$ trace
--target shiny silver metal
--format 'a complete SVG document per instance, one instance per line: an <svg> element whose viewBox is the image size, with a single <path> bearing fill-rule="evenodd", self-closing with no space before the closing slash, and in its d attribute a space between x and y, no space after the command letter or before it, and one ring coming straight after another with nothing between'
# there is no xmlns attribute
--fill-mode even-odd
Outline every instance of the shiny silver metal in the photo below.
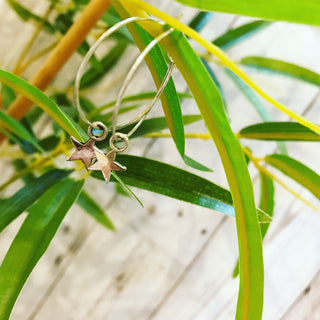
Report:
<svg viewBox="0 0 320 320"><path fill-rule="evenodd" d="M115 134L111 136L110 141L109 139L109 144L112 150L113 150L118 153L125 151L128 148L129 144L129 140L127 135L123 133L119 132L115 132ZM122 141L123 144L124 142L124 146L122 147L118 147L113 143L116 141Z"/></svg>
<svg viewBox="0 0 320 320"><path fill-rule="evenodd" d="M91 123L88 128L88 134L90 138L96 141L100 141L104 140L107 136L108 132L108 128L101 122L100 121L96 121L96 122ZM101 136L94 135L92 132L94 129L102 130L103 132Z"/></svg>

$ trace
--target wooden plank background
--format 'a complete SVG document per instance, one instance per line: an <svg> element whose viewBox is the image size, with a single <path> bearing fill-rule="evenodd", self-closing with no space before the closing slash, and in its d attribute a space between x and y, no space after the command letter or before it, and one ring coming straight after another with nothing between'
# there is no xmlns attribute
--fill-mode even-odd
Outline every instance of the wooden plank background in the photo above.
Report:
<svg viewBox="0 0 320 320"><path fill-rule="evenodd" d="M140 207L134 200L117 196L112 185L88 179L86 186L114 221L118 232L111 233L96 223L75 205L68 214L48 250L32 273L21 294L14 309L11 320L54 320L106 319L111 320L234 319L239 279L232 279L231 274L237 259L237 239L234 219L208 209L198 207L140 190L135 191L146 207ZM265 302L263 319L320 319L319 295L320 281L320 216L277 185L275 216L264 243L265 275ZM312 27L278 22L228 51L229 56L236 61L248 55L258 55L287 60L320 72L320 30ZM320 97L318 88L292 79L247 70L255 81L275 98L316 123L320 122ZM28 39L33 26L21 22L7 6L4 0L0 0L0 67L11 71ZM232 126L235 131L249 124L259 122L259 117L247 101L219 67L212 65L224 89ZM132 141L128 153L142 155L186 168L179 156L172 141L168 139L139 139ZM222 185L227 186L218 155L211 141L188 140L186 149L188 155L213 169L213 173L200 174ZM95 92L90 92L90 97L101 104L112 99L123 76L138 51L129 50L114 71ZM214 14L213 19L201 33L210 40L230 29L247 22L248 18L224 14ZM305 163L319 173L320 150L317 143L287 143L289 154ZM196 11L169 0L160 3L150 2L176 17L183 12L182 21L189 22ZM24 218L20 217L0 235L0 257L3 257ZM59 89L72 80L80 58L76 55L59 74L54 86ZM129 92L141 92L153 88L147 68L143 66ZM271 142L260 143L244 141L253 151L256 156L262 156L275 151L275 144ZM44 11L49 2L30 0L20 1L39 15ZM1 160L1 179L5 180L12 172L8 164L9 160L4 155ZM315 205L320 204L305 190L283 177L292 187ZM185 100L182 104L183 113L197 113L195 102ZM184 81L175 69L174 77L180 91L187 90ZM265 102L274 117L280 121L288 118ZM206 132L204 125L196 124L187 128L188 132ZM36 46L41 46L51 41L42 33ZM257 199L259 194L256 171L250 168L256 189ZM61 167L74 167L62 157L58 163ZM152 115L162 115L161 106L157 105ZM28 78L34 71L34 66L25 73ZM107 88L112 85L114 89L105 94Z"/></svg>

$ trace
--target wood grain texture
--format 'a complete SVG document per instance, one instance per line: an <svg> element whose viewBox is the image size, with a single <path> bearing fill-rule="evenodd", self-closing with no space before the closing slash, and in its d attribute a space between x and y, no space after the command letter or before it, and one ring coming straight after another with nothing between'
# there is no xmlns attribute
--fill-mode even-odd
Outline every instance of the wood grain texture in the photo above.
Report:
<svg viewBox="0 0 320 320"><path fill-rule="evenodd" d="M32 274L23 290L12 315L13 320L54 320L97 319L118 320L219 319L233 319L235 314L238 280L230 278L238 255L237 250L235 222L219 213L190 205L147 192L135 190L145 205L144 210L132 199L115 197L112 184L102 185L100 181L91 180L87 182L88 189L99 201L116 225L117 233L111 233L86 216L78 207L74 207L59 230L52 244ZM264 319L319 319L320 258L318 253L320 246L320 217L276 185L276 204L274 220L268 232L264 246L266 276ZM263 55L268 57L287 60L320 72L318 61L320 53L319 30L311 27L284 23L275 23L249 40L237 45L227 52L236 61L247 55ZM319 91L317 87L279 76L272 76L247 69L253 79L274 97L315 122L320 123L320 104ZM223 85L234 130L261 121L254 110L221 69L212 65ZM130 144L129 153L143 155L185 168L172 141L168 139L160 139L149 145L150 139L141 140L137 139ZM215 173L203 173L204 177L226 186L226 181L218 155L212 151L212 141L188 140L185 153L213 169ZM15 18L2 0L0 1L0 43L11 42L10 29L2 26L15 23L18 30L17 52L30 30ZM320 149L316 143L288 143L289 153L319 172ZM227 30L230 25L237 26L249 20L225 14L215 14L213 20L202 32L206 38L213 39ZM187 22L195 12L169 0L165 0L159 5L157 1L149 1L154 5L176 16L183 11L182 21ZM2 258L22 221L20 218L0 235L0 253ZM129 90L135 92L154 88L147 69L142 67L135 83ZM272 142L245 141L257 157L274 151L276 144ZM9 68L16 58L0 46L1 66ZM133 50L116 69L116 75L123 74L137 52ZM186 101L181 105L185 114L198 112L193 101ZM318 206L317 200L293 182L292 187ZM200 123L187 127L186 132L205 132L206 128ZM176 70L174 75L179 91L185 90L185 84ZM266 103L273 116L281 121L288 119ZM94 94L94 100L106 99L105 93ZM64 84L64 76L71 77L69 69L59 75ZM162 115L159 104L153 111L153 115ZM7 162L1 158L1 169ZM69 66L72 70L76 64L71 61ZM257 174L251 167L252 178ZM107 77L106 82L113 80Z"/></svg>

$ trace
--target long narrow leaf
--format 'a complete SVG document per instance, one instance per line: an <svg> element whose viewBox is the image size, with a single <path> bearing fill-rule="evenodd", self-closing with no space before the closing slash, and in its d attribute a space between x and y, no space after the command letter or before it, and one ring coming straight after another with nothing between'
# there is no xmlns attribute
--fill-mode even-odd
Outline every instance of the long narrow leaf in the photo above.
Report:
<svg viewBox="0 0 320 320"><path fill-rule="evenodd" d="M122 56L125 51L127 47L127 43L123 42L120 42L112 48L109 53L104 56L100 61L101 66L101 70L97 70L96 68L91 68L86 71L81 80L80 87L80 89L83 89L91 87L97 83L104 75L114 67Z"/></svg>
<svg viewBox="0 0 320 320"><path fill-rule="evenodd" d="M20 18L25 21L29 21L30 20L38 24L40 23L43 24L44 30L45 30L50 33L54 33L55 29L54 28L49 22L45 20L41 17L33 13L16 1L14 0L6 0L7 2Z"/></svg>
<svg viewBox="0 0 320 320"><path fill-rule="evenodd" d="M3 106L4 109L7 109L11 103L15 100L16 96L15 92L9 87L3 84L1 86L1 94Z"/></svg>
<svg viewBox="0 0 320 320"><path fill-rule="evenodd" d="M236 319L260 319L262 315L263 299L263 263L261 235L254 200L253 187L240 143L234 135L224 111L222 100L219 92L199 58L186 39L179 31L175 30L168 38L164 39L162 44L176 63L177 67L184 77L195 99L220 154L228 180L235 205L240 257L240 286ZM152 13L178 25L179 23L142 1L134 1L135 5L126 0L114 0L113 4L123 18L131 15L141 14L143 10L148 10ZM163 27L146 24L147 31L155 36L163 31ZM135 39L136 33L129 25L129 29Z"/></svg>
<svg viewBox="0 0 320 320"><path fill-rule="evenodd" d="M11 245L0 267L0 318L3 320L9 319L11 311L21 289L38 261L46 250L55 234L65 215L77 198L83 185L84 181L74 181L70 179L64 179L46 192L36 204L31 208L27 217Z"/></svg>
<svg viewBox="0 0 320 320"><path fill-rule="evenodd" d="M152 91L150 92L146 92L133 95L127 96L122 99L122 103L129 102L140 101L153 99L157 92ZM87 115L88 119L92 119L94 116L98 115L103 111L106 109L110 108L116 104L116 101L114 100L94 110L88 114ZM186 93L182 93L178 92L177 94L179 99L184 98L193 98L192 95Z"/></svg>
<svg viewBox="0 0 320 320"><path fill-rule="evenodd" d="M9 198L5 199L5 204L1 205L0 216L0 232L15 219L22 213L25 211L41 197L44 192L45 192L55 184L59 182L63 178L70 174L72 171L60 170L53 170L48 172L37 178L29 179L29 182L17 192Z"/></svg>
<svg viewBox="0 0 320 320"><path fill-rule="evenodd" d="M157 132L161 131L165 129L168 129L168 125L166 121L166 118L162 117L157 117L159 118L151 118L144 121L138 129L132 136L133 137L138 137L146 135L150 133ZM183 123L185 126L196 122L202 120L202 116L200 115L187 115L183 116ZM134 126L134 124L124 128L123 132L129 132Z"/></svg>
<svg viewBox="0 0 320 320"><path fill-rule="evenodd" d="M262 211L267 213L270 218L272 218L273 214L274 206L274 185L273 180L260 171L260 200L259 207ZM260 222L261 232L262 238L263 240L265 236L270 225L271 219L270 221L265 223L261 224L261 220ZM233 276L234 278L238 276L239 272L239 261L238 261L235 267L233 272Z"/></svg>
<svg viewBox="0 0 320 320"><path fill-rule="evenodd" d="M3 126L10 131L16 134L20 138L29 142L40 152L44 152L43 148L39 145L36 138L19 122L4 112L4 111L0 110L0 125Z"/></svg>
<svg viewBox="0 0 320 320"><path fill-rule="evenodd" d="M77 203L90 215L97 221L107 228L115 232L115 228L112 222L108 216L107 216L103 210L89 194L83 190L80 194L77 200Z"/></svg>
<svg viewBox="0 0 320 320"><path fill-rule="evenodd" d="M196 14L189 24L189 27L197 31L198 32L200 32L203 28L211 19L213 15L213 13L212 12L204 11L200 11L200 12Z"/></svg>
<svg viewBox="0 0 320 320"><path fill-rule="evenodd" d="M225 50L228 49L252 35L253 35L264 28L270 25L272 23L269 21L260 20L258 21L254 21L240 26L234 29L228 31L214 40L213 43L221 48Z"/></svg>
<svg viewBox="0 0 320 320"><path fill-rule="evenodd" d="M303 1L297 0L270 0L266 1L262 0L247 0L245 1L233 0L176 0L182 3L203 10L224 12L228 13L251 16L274 20L279 20L316 25L320 25L319 15L320 7L320 2L317 0L307 0Z"/></svg>
<svg viewBox="0 0 320 320"><path fill-rule="evenodd" d="M131 186L146 190L197 205L215 210L234 217L235 216L231 194L229 191L201 177L176 167L150 159L136 156L118 154L116 159L128 169L124 172L118 172L118 176L121 177L122 181ZM269 223L271 218L262 211L258 212L260 223ZM91 176L101 180L105 180L100 172L93 172ZM117 182L117 179L111 177L111 182Z"/></svg>
<svg viewBox="0 0 320 320"><path fill-rule="evenodd" d="M239 89L244 95L255 109L264 122L268 122L273 120L272 116L271 115L267 109L263 104L260 99L254 91L240 78L235 74L228 69L226 67L224 70L226 73L234 82ZM287 150L286 145L282 142L277 142L278 148L283 154L288 154Z"/></svg>
<svg viewBox="0 0 320 320"><path fill-rule="evenodd" d="M168 126L179 152L182 157L185 151L185 144L184 129L180 104L172 77L168 82L161 97L162 106L168 123ZM167 71L167 66L159 46L157 44L150 52L146 59L149 68L156 85L159 87ZM137 24L129 26L135 30L135 40L140 50L141 50L154 38Z"/></svg>
<svg viewBox="0 0 320 320"><path fill-rule="evenodd" d="M274 184L272 179L264 174L264 173L260 172L260 199L259 208L260 208L264 211L271 217L273 217L274 209ZM265 224L261 225L261 230L262 238L264 239L270 224Z"/></svg>
<svg viewBox="0 0 320 320"><path fill-rule="evenodd" d="M276 154L265 156L264 160L269 164L282 172L306 188L311 192L320 200L320 176L315 172L306 166L302 163L288 156Z"/></svg>
<svg viewBox="0 0 320 320"><path fill-rule="evenodd" d="M258 69L285 75L291 77L301 80L305 82L320 86L320 74L317 73L311 70L294 64L279 60L268 58L255 56L246 57L241 59L240 63L247 66L253 67Z"/></svg>
<svg viewBox="0 0 320 320"><path fill-rule="evenodd" d="M298 123L288 122L267 122L253 125L244 128L238 133L239 138L253 139L264 140L274 140L303 141L320 141L320 136L309 129Z"/></svg>
<svg viewBox="0 0 320 320"><path fill-rule="evenodd" d="M21 78L11 73L7 72L3 70L0 70L0 81L15 90L29 99L35 104L42 108L45 112L49 114L61 127L71 135L81 140L86 140L87 136L85 133L75 126L75 125L61 110L54 101L49 98L40 90Z"/></svg>

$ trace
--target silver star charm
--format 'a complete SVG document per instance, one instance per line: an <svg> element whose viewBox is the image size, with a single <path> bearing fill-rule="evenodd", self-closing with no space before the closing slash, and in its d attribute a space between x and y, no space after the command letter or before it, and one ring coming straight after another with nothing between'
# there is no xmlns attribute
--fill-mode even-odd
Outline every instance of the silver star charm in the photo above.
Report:
<svg viewBox="0 0 320 320"><path fill-rule="evenodd" d="M107 183L109 181L111 173L111 171L122 171L126 170L126 167L114 161L116 156L116 152L113 150L109 151L105 156L101 151L95 150L95 153L97 160L93 165L89 167L89 170L98 170L102 171L104 177Z"/></svg>
<svg viewBox="0 0 320 320"><path fill-rule="evenodd" d="M84 143L82 143L74 138L75 137L71 137L71 140L73 144L76 149L75 153L74 153L66 160L71 161L78 160L82 161L87 171L91 163L92 159L96 158L96 156L94 148L95 141L91 139Z"/></svg>

